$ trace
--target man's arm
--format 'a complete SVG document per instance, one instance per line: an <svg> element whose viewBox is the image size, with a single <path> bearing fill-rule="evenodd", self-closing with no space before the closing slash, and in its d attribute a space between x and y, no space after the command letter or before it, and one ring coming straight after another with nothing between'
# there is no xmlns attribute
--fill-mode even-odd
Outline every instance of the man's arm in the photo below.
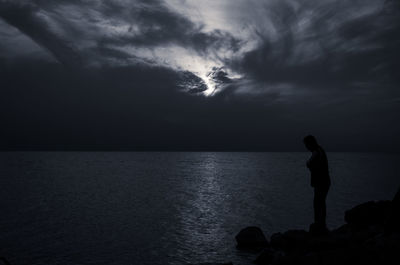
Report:
<svg viewBox="0 0 400 265"><path fill-rule="evenodd" d="M307 162L307 166L310 170L314 167L317 162L318 158L318 153L317 151L313 151L312 154L312 155L308 161Z"/></svg>

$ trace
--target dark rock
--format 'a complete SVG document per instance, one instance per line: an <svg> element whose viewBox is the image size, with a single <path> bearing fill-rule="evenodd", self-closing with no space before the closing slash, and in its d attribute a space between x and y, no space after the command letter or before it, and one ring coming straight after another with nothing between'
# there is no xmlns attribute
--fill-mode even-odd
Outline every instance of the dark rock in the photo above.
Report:
<svg viewBox="0 0 400 265"><path fill-rule="evenodd" d="M310 226L309 231L313 236L327 236L329 234L329 230L325 227L327 226L320 226L314 223L313 222Z"/></svg>
<svg viewBox="0 0 400 265"><path fill-rule="evenodd" d="M270 244L273 248L285 250L283 251L293 251L301 248L306 246L310 240L311 236L307 231L303 230L289 230L282 234L280 233L273 234L271 237Z"/></svg>
<svg viewBox="0 0 400 265"><path fill-rule="evenodd" d="M342 248L333 250L328 250L321 252L317 253L319 262L319 264L330 265L348 265L361 264L359 258L358 260L356 256L361 254L357 249L347 248Z"/></svg>
<svg viewBox="0 0 400 265"><path fill-rule="evenodd" d="M346 246L348 246L350 241L349 236L345 235L337 235L331 234L331 235L324 237L313 237L309 240L308 245L303 248L305 248L309 251L315 252L319 252L329 250L333 250L342 248Z"/></svg>
<svg viewBox="0 0 400 265"><path fill-rule="evenodd" d="M375 253L369 252L361 246L357 246L355 247L345 247L334 249L329 249L324 251L320 251L305 253L296 257L296 262L290 264L294 264L298 265L303 264L305 265L307 264L340 265L355 265L353 264L362 265L377 265L381 264L378 257Z"/></svg>
<svg viewBox="0 0 400 265"><path fill-rule="evenodd" d="M278 262L285 254L284 252L271 248L265 248L259 255L254 262L254 263L262 265L273 264Z"/></svg>
<svg viewBox="0 0 400 265"><path fill-rule="evenodd" d="M398 265L400 262L399 254L400 252L400 234L394 234L388 235L380 234L363 242L362 247L366 249L367 252L377 258L380 264L391 265Z"/></svg>
<svg viewBox="0 0 400 265"><path fill-rule="evenodd" d="M275 233L271 236L270 241L271 248L272 247L278 249L287 249L287 241L284 237L282 233Z"/></svg>
<svg viewBox="0 0 400 265"><path fill-rule="evenodd" d="M233 263L231 262L227 262L229 263L206 263L192 264L193 265L233 265Z"/></svg>
<svg viewBox="0 0 400 265"><path fill-rule="evenodd" d="M271 237L269 246L262 232L258 227L249 227L241 231L236 237L239 246L254 246L267 245L254 262L261 265L321 265L378 265L382 264L389 265L400 265L400 189L393 200L393 201L381 201L375 202L371 201L357 206L345 212L345 219L347 223L338 228L331 231L316 231L316 227L310 226L310 232L303 230L290 230L283 233L275 233Z"/></svg>
<svg viewBox="0 0 400 265"><path fill-rule="evenodd" d="M377 202L371 201L359 205L345 212L345 221L349 224L356 226L365 226L379 224L384 224L390 212L391 201L379 201Z"/></svg>
<svg viewBox="0 0 400 265"><path fill-rule="evenodd" d="M366 226L360 226L346 224L336 229L331 232L331 236L343 236L347 237L352 240L359 241L363 241L376 235L380 234L384 232L384 228L383 226L379 224Z"/></svg>
<svg viewBox="0 0 400 265"><path fill-rule="evenodd" d="M260 248L268 246L268 242L261 229L253 226L254 227L248 227L243 229L236 235L237 247L240 248Z"/></svg>
<svg viewBox="0 0 400 265"><path fill-rule="evenodd" d="M0 261L2 261L2 263L6 265L10 265L10 264L6 258L2 257L0 257Z"/></svg>
<svg viewBox="0 0 400 265"><path fill-rule="evenodd" d="M351 228L349 224L345 224L341 226L340 227L335 229L331 231L331 234L336 235L342 235L349 234L351 230Z"/></svg>
<svg viewBox="0 0 400 265"><path fill-rule="evenodd" d="M313 252L308 252L310 253L305 253L302 255L298 255L291 258L292 261L291 264L302 265L319 265L324 263L321 263L321 259L319 253Z"/></svg>
<svg viewBox="0 0 400 265"><path fill-rule="evenodd" d="M392 202L390 210L387 221L385 225L385 233L387 234L396 232L400 232L400 189L399 189L396 194Z"/></svg>
<svg viewBox="0 0 400 265"><path fill-rule="evenodd" d="M269 264L274 265L320 265L320 259L318 253L310 252L304 252L300 253L290 253L282 256L278 256L276 260Z"/></svg>
<svg viewBox="0 0 400 265"><path fill-rule="evenodd" d="M398 234L393 234L389 236L385 236L383 239L382 251L380 252L382 259L382 264L393 265L397 264L398 265L400 262L400 256L399 258L400 252L400 234L396 233Z"/></svg>

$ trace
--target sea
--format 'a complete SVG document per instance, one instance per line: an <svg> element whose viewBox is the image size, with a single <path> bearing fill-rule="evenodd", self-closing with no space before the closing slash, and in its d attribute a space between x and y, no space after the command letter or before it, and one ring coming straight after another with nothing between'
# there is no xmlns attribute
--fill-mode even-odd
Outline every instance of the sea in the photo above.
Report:
<svg viewBox="0 0 400 265"><path fill-rule="evenodd" d="M274 233L294 229L308 229L313 220L312 200L314 191L310 186L310 176L305 164L310 154L299 152L280 153L256 152L0 152L0 257L4 257L13 265L127 265L196 264L210 262L231 262L235 264L251 264L258 254L236 249L235 235L246 226L259 226L268 238ZM327 221L330 229L334 229L344 224L344 211L369 200L391 200L400 186L400 155L380 153L344 153L328 152L332 184L327 200Z"/></svg>

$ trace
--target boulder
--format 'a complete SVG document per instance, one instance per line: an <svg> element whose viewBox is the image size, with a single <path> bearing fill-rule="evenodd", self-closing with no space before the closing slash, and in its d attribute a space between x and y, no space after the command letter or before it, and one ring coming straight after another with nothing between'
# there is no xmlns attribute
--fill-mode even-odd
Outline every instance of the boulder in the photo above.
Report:
<svg viewBox="0 0 400 265"><path fill-rule="evenodd" d="M383 226L379 224L366 226L361 226L345 224L331 232L330 235L334 237L343 236L341 237L346 237L350 240L359 242L375 236L384 232L384 228Z"/></svg>
<svg viewBox="0 0 400 265"><path fill-rule="evenodd" d="M361 264L366 265L366 263L362 263L360 259L363 254L357 249L351 248L341 248L339 249L332 250L328 250L321 252L317 253L317 254L319 258L319 263L317 264L332 265L348 265ZM357 255L361 255L358 258Z"/></svg>
<svg viewBox="0 0 400 265"><path fill-rule="evenodd" d="M247 227L243 229L237 234L235 238L237 242L237 247L240 248L260 248L268 246L268 242L261 229L258 227L250 226L252 227Z"/></svg>
<svg viewBox="0 0 400 265"><path fill-rule="evenodd" d="M278 262L281 258L285 256L285 253L282 251L277 250L272 248L267 247L261 252L254 262L256 264L262 265L273 264L278 263Z"/></svg>
<svg viewBox="0 0 400 265"><path fill-rule="evenodd" d="M327 236L329 234L329 230L324 226L317 225L316 223L312 223L309 228L309 232L314 236Z"/></svg>
<svg viewBox="0 0 400 265"><path fill-rule="evenodd" d="M330 236L322 237L313 237L309 240L308 245L304 248L307 248L308 251L317 252L325 251L330 250L334 250L342 248L348 246L350 241L350 237L347 235L339 235L331 234Z"/></svg>
<svg viewBox="0 0 400 265"><path fill-rule="evenodd" d="M347 235L351 233L351 226L349 224L345 224L331 231L331 234L334 235Z"/></svg>
<svg viewBox="0 0 400 265"><path fill-rule="evenodd" d="M364 226L380 224L383 225L385 222L390 212L391 206L391 201L379 201L377 202L371 201L358 205L351 209L345 212L345 221L349 224L355 226Z"/></svg>
<svg viewBox="0 0 400 265"><path fill-rule="evenodd" d="M10 264L6 258L2 257L0 257L0 261L4 264L6 265L10 265Z"/></svg>
<svg viewBox="0 0 400 265"><path fill-rule="evenodd" d="M393 234L383 237L383 245L382 250L380 253L382 258L382 262L381 264L393 265L397 264L398 265L400 260L399 256L400 252L400 234L396 233L398 234Z"/></svg>
<svg viewBox="0 0 400 265"><path fill-rule="evenodd" d="M365 265L376 265L380 264L391 265L399 265L400 241L400 189L392 201L380 201L376 202L372 201L359 205L345 212L345 219L346 223L340 227L331 231L321 231L311 225L310 230L318 230L308 232L304 230L290 230L283 233L276 233L272 235L269 244L261 230L256 227L248 227L242 230L236 237L238 247L265 247L253 263L263 265L288 265L292 264L301 265L317 265L321 264L328 265L352 265L356 264Z"/></svg>
<svg viewBox="0 0 400 265"><path fill-rule="evenodd" d="M232 262L224 263L214 263L210 262L212 263L206 263L192 264L193 265L233 265L233 264Z"/></svg>
<svg viewBox="0 0 400 265"><path fill-rule="evenodd" d="M276 233L271 236L271 241L270 245L274 248L279 249L286 251L293 251L298 250L308 245L309 239L310 241L311 236L307 231L303 230L289 230L282 234L283 233Z"/></svg>
<svg viewBox="0 0 400 265"><path fill-rule="evenodd" d="M400 231L400 189L399 189L396 194L392 202L391 208L388 217L387 221L385 225L385 232L386 234L395 233L399 233Z"/></svg>

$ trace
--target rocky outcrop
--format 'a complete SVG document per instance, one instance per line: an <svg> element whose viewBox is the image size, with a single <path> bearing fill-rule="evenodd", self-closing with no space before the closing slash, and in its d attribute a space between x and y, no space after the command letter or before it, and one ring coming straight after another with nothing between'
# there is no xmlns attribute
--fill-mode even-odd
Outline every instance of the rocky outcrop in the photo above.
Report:
<svg viewBox="0 0 400 265"><path fill-rule="evenodd" d="M206 263L192 264L195 265L233 265L233 263L231 262L227 262L229 263Z"/></svg>
<svg viewBox="0 0 400 265"><path fill-rule="evenodd" d="M0 260L3 264L7 265L11 265L10 264L6 258L2 257L0 257Z"/></svg>
<svg viewBox="0 0 400 265"><path fill-rule="evenodd" d="M255 261L256 264L288 265L292 264L300 265L304 264L311 265L378 265L382 264L389 265L400 265L400 189L392 201L388 201L368 202L357 206L345 212L345 218L346 224L323 235L317 235L304 230L290 230L283 233L276 233L271 236L270 243L265 246L259 254ZM254 242L258 242L263 235L260 228L243 229L236 238L240 235L241 243Z"/></svg>
<svg viewBox="0 0 400 265"><path fill-rule="evenodd" d="M391 201L380 201L376 202L370 201L359 205L345 212L345 221L349 224L360 226L376 225L377 224L383 225L387 219L390 212L391 206Z"/></svg>
<svg viewBox="0 0 400 265"><path fill-rule="evenodd" d="M360 264L369 265L388 264L392 265L399 264L400 238L400 234L396 233L388 235L383 234L385 228L381 225L375 225L361 228L346 224L324 236L315 236L308 232L303 230L293 230L282 233L278 233L271 236L271 244L261 252L255 261L256 264L307 264L311 265L324 264L330 264L334 265L339 264Z"/></svg>
<svg viewBox="0 0 400 265"><path fill-rule="evenodd" d="M298 248L298 246L302 245L303 243L308 241L310 237L310 234L304 230L289 230L282 234L283 233L276 233L272 235L270 240L271 242L270 244L272 248L278 249L286 251L292 251Z"/></svg>
<svg viewBox="0 0 400 265"><path fill-rule="evenodd" d="M396 232L399 233L400 231L400 189L399 189L396 194L393 200L392 201L389 214L388 213L388 218L385 224L385 233L388 234Z"/></svg>
<svg viewBox="0 0 400 265"><path fill-rule="evenodd" d="M237 247L240 248L244 248L253 249L262 248L268 246L268 242L265 236L262 231L259 227L251 226L252 227L247 227L243 229L236 235Z"/></svg>

